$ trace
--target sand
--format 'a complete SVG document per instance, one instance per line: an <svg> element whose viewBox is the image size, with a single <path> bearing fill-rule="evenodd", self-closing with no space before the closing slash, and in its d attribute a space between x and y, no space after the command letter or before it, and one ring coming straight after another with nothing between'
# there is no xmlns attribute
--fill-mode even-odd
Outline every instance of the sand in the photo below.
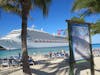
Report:
<svg viewBox="0 0 100 75"><path fill-rule="evenodd" d="M65 60L65 58L46 58L45 56L39 55L35 55L37 56L32 56L32 58L36 61L37 61L38 64L30 66L32 71L32 75L68 75L69 69L69 65L68 61ZM75 68L75 75L91 75L90 70L91 69L84 69L80 68L80 69ZM95 75L100 75L100 57L96 57L94 58L95 68ZM6 75L23 75L23 73L21 67L17 67L19 68L15 68L15 71L14 68L12 72L8 72L10 73ZM86 66L88 65L86 64L85 64ZM1 73L0 75L2 75Z"/></svg>
<svg viewBox="0 0 100 75"><path fill-rule="evenodd" d="M95 63L94 69L95 67L94 72L95 70L95 75L100 75L100 57L95 57L94 60L94 65ZM88 68L87 70L83 70L80 75L91 75L90 70Z"/></svg>

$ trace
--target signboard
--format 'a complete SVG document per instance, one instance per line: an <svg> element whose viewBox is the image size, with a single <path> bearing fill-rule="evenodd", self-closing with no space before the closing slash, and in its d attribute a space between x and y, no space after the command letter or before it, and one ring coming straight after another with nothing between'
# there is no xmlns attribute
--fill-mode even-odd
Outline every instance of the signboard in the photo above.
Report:
<svg viewBox="0 0 100 75"><path fill-rule="evenodd" d="M74 60L86 60L90 59L90 46L89 35L89 31L88 24L83 24L71 23L70 27L71 25L71 35L72 47L74 56Z"/></svg>
<svg viewBox="0 0 100 75"><path fill-rule="evenodd" d="M70 20L66 20L68 23L68 27L69 39L69 43L70 57L69 56L70 62L69 61L70 66L69 75L75 75L74 72L74 66L75 64L79 63L80 64L82 65L79 65L80 66L84 66L84 69L86 67L87 69L87 66L83 64L80 63L79 61L78 63L77 61L77 60L81 60L83 61L80 61L84 63L89 63L88 66L90 67L91 71L91 75L95 75L94 70L94 64L92 52L91 40L90 31L90 26L88 25L92 25L90 23L78 22ZM83 62L85 59L85 61L90 60L87 62ZM77 62L77 63L74 62L76 61Z"/></svg>

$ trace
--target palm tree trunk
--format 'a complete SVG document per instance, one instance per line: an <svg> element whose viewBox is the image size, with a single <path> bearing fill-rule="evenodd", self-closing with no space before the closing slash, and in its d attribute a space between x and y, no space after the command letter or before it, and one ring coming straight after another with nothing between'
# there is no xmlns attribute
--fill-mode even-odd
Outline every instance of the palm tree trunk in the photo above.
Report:
<svg viewBox="0 0 100 75"><path fill-rule="evenodd" d="M32 75L31 72L28 60L28 56L27 47L27 20L28 16L27 18L28 14L28 10L25 8L27 7L25 3L24 5L25 1L26 1L28 0L24 0L24 3L22 3L22 29L21 34L22 48L22 61L23 71L24 75Z"/></svg>

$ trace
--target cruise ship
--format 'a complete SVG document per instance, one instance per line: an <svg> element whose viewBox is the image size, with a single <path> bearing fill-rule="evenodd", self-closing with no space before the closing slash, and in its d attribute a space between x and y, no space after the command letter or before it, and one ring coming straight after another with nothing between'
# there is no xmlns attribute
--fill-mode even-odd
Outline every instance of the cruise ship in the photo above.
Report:
<svg viewBox="0 0 100 75"><path fill-rule="evenodd" d="M27 31L27 47L30 48L35 48L50 47L54 47L67 46L67 39L63 36L54 35L46 32L45 31L36 29L28 28ZM7 35L1 38L0 39L0 46L8 50L17 49L21 49L21 29L17 29L19 30L13 30Z"/></svg>

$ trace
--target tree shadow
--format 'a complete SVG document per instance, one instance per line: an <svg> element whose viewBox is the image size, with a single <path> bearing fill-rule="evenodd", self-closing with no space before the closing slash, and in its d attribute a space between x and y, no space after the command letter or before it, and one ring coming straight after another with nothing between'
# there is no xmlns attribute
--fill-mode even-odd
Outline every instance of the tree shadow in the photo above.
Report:
<svg viewBox="0 0 100 75"><path fill-rule="evenodd" d="M94 70L100 72L100 68L99 70L97 69Z"/></svg>
<svg viewBox="0 0 100 75"><path fill-rule="evenodd" d="M80 72L87 69L90 69L91 67L89 62L84 62L76 64L75 65L75 70L76 68L75 73L75 75L80 75Z"/></svg>
<svg viewBox="0 0 100 75"><path fill-rule="evenodd" d="M43 64L43 66L39 69L33 69L31 68L33 74L40 75L62 75L61 73L63 72L63 75L66 75L69 73L69 59L65 59L59 63L51 63L48 61L42 60L42 63L40 59L39 63L40 62L39 64ZM83 62L79 63L76 63L74 66L74 71L75 75L80 75L80 72L84 70L89 69L91 68L90 63L91 62ZM44 71L47 70L48 69L48 71ZM52 62L52 59L51 60ZM33 64L33 66L34 66L34 65Z"/></svg>
<svg viewBox="0 0 100 75"><path fill-rule="evenodd" d="M45 61L43 62L45 63L43 67L38 70L34 69L30 69L33 71L31 72L37 75L61 75L62 71L63 73L63 75L67 75L66 74L68 71L69 67L69 63L67 62L65 61L67 60L64 60L59 63L52 63ZM48 69L49 71L50 72L46 72L45 70L42 69Z"/></svg>
<svg viewBox="0 0 100 75"><path fill-rule="evenodd" d="M61 73L63 72L63 75L68 75L69 72L69 62L68 59L67 60L65 59L65 60L63 60L62 62L59 63L50 63L50 62L44 61L44 63L41 63L45 65L41 68L40 69L33 69L31 67L32 73L36 74L36 75L62 75ZM78 63L74 65L74 73L75 73L75 75L80 75L80 72L87 69L90 69L91 67L89 62L81 62L81 63ZM47 72L45 71L45 69L48 69L49 71ZM53 67L52 65L54 65ZM45 64L44 63L45 63Z"/></svg>

